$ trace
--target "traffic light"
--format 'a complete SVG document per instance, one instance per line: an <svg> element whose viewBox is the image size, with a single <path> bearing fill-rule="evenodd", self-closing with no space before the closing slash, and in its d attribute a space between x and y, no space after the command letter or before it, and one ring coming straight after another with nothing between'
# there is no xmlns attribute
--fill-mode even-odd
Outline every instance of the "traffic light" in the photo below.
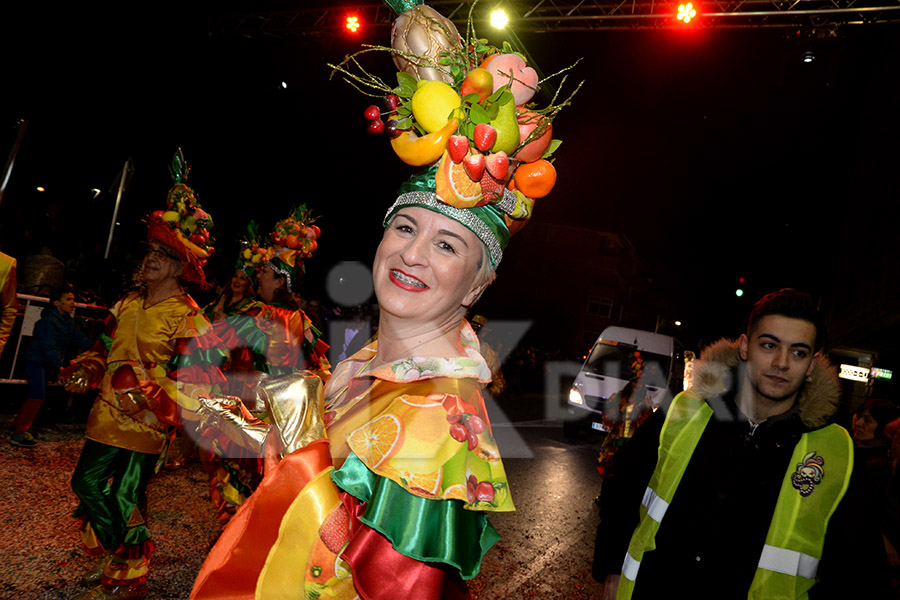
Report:
<svg viewBox="0 0 900 600"><path fill-rule="evenodd" d="M678 5L677 12L677 19L685 24L690 23L697 15L697 7L691 2L686 2Z"/></svg>
<svg viewBox="0 0 900 600"><path fill-rule="evenodd" d="M346 19L345 25L346 29L353 33L356 33L360 26L360 22L357 16L353 15L349 15Z"/></svg>
<svg viewBox="0 0 900 600"><path fill-rule="evenodd" d="M735 291L735 295L738 297L742 297L744 294L744 289L745 279L744 277L740 277L738 281L738 285Z"/></svg>

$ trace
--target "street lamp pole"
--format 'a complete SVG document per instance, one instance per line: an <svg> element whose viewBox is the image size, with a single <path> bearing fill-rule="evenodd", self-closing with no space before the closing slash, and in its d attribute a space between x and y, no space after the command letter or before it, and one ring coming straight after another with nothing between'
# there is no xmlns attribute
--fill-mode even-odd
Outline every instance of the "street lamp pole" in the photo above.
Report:
<svg viewBox="0 0 900 600"><path fill-rule="evenodd" d="M4 172L2 180L0 183L0 205L2 205L2 199L9 180L16 156L22 144L26 130L28 125L28 121L24 119L20 119L16 122L19 130L16 141L10 153Z"/></svg>

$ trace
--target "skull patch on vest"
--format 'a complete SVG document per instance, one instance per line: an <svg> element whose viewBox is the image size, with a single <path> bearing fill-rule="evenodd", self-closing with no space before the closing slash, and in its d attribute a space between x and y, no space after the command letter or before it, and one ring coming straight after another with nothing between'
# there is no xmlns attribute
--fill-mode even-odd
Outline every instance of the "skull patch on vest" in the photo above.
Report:
<svg viewBox="0 0 900 600"><path fill-rule="evenodd" d="M793 487L797 489L803 497L807 497L812 494L816 485L820 483L824 477L824 458L817 455L816 451L810 451L804 458L803 463L798 463L795 471L791 477Z"/></svg>

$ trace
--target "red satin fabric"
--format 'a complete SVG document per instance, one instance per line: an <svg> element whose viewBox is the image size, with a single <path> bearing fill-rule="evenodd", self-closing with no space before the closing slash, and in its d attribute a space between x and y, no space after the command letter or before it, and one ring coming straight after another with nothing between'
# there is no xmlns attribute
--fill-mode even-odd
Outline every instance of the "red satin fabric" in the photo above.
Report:
<svg viewBox="0 0 900 600"><path fill-rule="evenodd" d="M226 527L204 563L194 585L191 596L191 600L253 600L257 579L264 565L270 548L277 540L281 519L297 496L309 481L324 469L332 465L328 439L321 439L286 457L264 479L259 487L241 507Z"/></svg>
<svg viewBox="0 0 900 600"><path fill-rule="evenodd" d="M154 381L141 381L139 385L142 393L147 397L153 412L159 420L171 426L179 426L181 422L179 414L179 410L178 406L161 387Z"/></svg>
<svg viewBox="0 0 900 600"><path fill-rule="evenodd" d="M366 507L349 494L342 493L341 498L351 517L351 541L340 556L350 565L356 590L362 600L394 600L398 598L414 598L418 600L471 600L468 589L457 573L446 570L432 563L425 563L406 556L396 551L387 538L359 521L359 517Z"/></svg>

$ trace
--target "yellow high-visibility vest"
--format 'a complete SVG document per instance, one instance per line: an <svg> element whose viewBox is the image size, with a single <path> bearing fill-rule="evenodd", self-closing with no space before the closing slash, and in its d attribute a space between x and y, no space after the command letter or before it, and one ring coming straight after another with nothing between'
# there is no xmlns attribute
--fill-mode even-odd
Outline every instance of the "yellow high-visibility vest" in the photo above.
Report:
<svg viewBox="0 0 900 600"><path fill-rule="evenodd" d="M748 599L803 599L815 582L828 522L847 489L853 467L853 442L846 429L833 424L804 434L795 447L783 481L766 539L748 595ZM659 458L640 507L640 520L628 548L618 586L617 600L626 600L631 598L644 553L655 549L655 536L700 438L714 411L703 399L684 391L674 399L660 434Z"/></svg>

